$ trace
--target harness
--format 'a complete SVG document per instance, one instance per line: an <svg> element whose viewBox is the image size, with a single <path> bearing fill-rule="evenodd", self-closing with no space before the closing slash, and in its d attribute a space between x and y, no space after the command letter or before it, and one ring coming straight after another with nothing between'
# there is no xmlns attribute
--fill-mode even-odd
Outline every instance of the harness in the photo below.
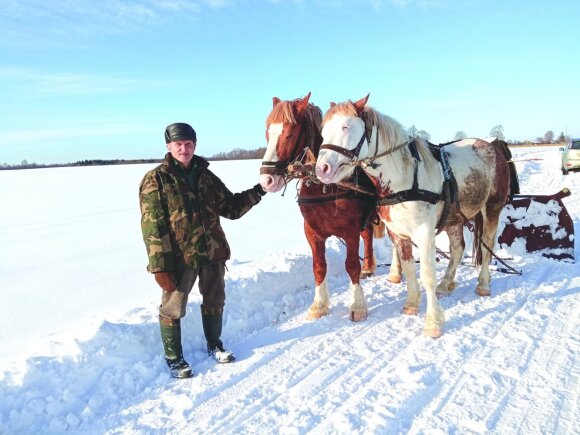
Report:
<svg viewBox="0 0 580 435"><path fill-rule="evenodd" d="M278 161L263 161L260 170L260 174L281 175L287 175L287 168L291 161L300 160L303 156L299 158L298 154L298 150L301 143L304 132L304 128L300 128L300 132L292 150L292 151L287 159Z"/></svg>
<svg viewBox="0 0 580 435"><path fill-rule="evenodd" d="M441 201L444 202L441 216L436 226L437 234L441 232L445 226L452 204L456 204L459 210L459 201L457 184L448 162L448 156L443 147L429 143L429 148L434 158L438 161L442 168L444 179L441 194L418 188L418 164L422 161L419 155L415 141L414 140L408 144L409 151L414 159L414 171L413 186L409 189L391 194L378 200L378 205L384 205L389 206L409 201L421 201L436 204Z"/></svg>
<svg viewBox="0 0 580 435"><path fill-rule="evenodd" d="M376 212L376 204L377 198L375 188L367 174L360 168L356 167L353 175L346 181L327 185L323 185L320 193L300 192L297 196L297 202L300 206L318 204L329 202L336 202L342 200L353 201L363 205L366 211L363 215L361 225L361 231L365 229L371 221L376 221L377 217ZM306 176L305 187L316 190L313 184L308 184L309 180ZM321 182L313 183L319 185Z"/></svg>
<svg viewBox="0 0 580 435"><path fill-rule="evenodd" d="M374 162L380 157L391 154L407 146L414 160L414 172L413 185L410 189L393 193L378 199L377 206L390 206L409 201L421 201L433 204L444 201L442 214L436 226L437 234L441 232L445 226L452 204L456 204L459 211L459 200L457 184L448 162L448 155L442 147L429 143L429 149L434 157L441 165L444 178L441 194L418 188L418 164L422 161L418 152L415 139L410 139L385 152L363 159L359 159L359 154L367 135L365 130L356 146L349 150L333 144L323 144L320 149L328 149L339 153L352 160L350 164L364 168L368 166L375 168L380 166ZM377 144L376 148L378 151L378 132L375 139Z"/></svg>

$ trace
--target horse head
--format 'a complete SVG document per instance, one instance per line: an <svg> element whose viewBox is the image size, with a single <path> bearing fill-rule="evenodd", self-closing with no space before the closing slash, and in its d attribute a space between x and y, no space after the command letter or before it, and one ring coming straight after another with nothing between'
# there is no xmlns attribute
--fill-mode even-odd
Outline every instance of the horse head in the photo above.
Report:
<svg viewBox="0 0 580 435"><path fill-rule="evenodd" d="M323 143L320 149L316 167L316 175L324 184L335 183L351 176L355 168L351 163L368 154L368 143L367 130L364 119L365 106L370 95L367 96L353 103L350 99L343 103L331 103L329 109L324 116L322 132Z"/></svg>
<svg viewBox="0 0 580 435"><path fill-rule="evenodd" d="M283 101L276 97L273 98L273 108L266 120L266 134L267 146L260 171L260 184L266 191L275 192L281 190L292 177L287 166L301 160L305 155L307 147L316 155L321 142L320 130L322 114L318 107L309 102L311 93L309 93L303 98Z"/></svg>

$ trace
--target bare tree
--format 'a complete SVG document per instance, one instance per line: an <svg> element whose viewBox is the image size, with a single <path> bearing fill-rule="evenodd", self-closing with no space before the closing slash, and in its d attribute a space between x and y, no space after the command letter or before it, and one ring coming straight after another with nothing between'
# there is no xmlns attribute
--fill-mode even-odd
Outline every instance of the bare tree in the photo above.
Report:
<svg viewBox="0 0 580 435"><path fill-rule="evenodd" d="M544 143L550 143L553 141L554 137L554 132L550 130L544 134Z"/></svg>
<svg viewBox="0 0 580 435"><path fill-rule="evenodd" d="M431 138L430 134L424 130L421 130L417 131L417 137L419 137L427 141Z"/></svg>
<svg viewBox="0 0 580 435"><path fill-rule="evenodd" d="M564 133L565 132L561 132L558 138L558 142L560 143L564 143L567 142L567 139Z"/></svg>
<svg viewBox="0 0 580 435"><path fill-rule="evenodd" d="M407 132L409 136L413 138L417 137L418 130L415 125L412 125L412 126L408 128Z"/></svg>
<svg viewBox="0 0 580 435"><path fill-rule="evenodd" d="M454 137L454 140L462 140L467 138L467 134L463 131L457 131Z"/></svg>
<svg viewBox="0 0 580 435"><path fill-rule="evenodd" d="M504 140L505 138L503 131L503 126L501 125L495 125L490 131L490 136L495 137L500 140Z"/></svg>

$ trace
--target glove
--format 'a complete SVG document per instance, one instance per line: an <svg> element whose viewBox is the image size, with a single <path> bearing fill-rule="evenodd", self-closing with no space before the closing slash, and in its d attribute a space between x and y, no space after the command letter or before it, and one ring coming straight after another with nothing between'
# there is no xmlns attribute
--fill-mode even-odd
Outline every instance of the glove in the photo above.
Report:
<svg viewBox="0 0 580 435"><path fill-rule="evenodd" d="M172 273L168 272L154 272L155 279L157 283L163 290L168 292L172 292L176 290L176 286L174 282Z"/></svg>
<svg viewBox="0 0 580 435"><path fill-rule="evenodd" d="M263 196L267 193L258 182L253 188L254 190L262 196Z"/></svg>

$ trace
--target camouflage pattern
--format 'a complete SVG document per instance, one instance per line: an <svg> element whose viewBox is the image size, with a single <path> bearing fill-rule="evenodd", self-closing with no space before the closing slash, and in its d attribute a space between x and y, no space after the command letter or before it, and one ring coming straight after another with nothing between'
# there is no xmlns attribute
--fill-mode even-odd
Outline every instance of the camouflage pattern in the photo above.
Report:
<svg viewBox="0 0 580 435"><path fill-rule="evenodd" d="M164 271L171 272L188 267L196 268L201 265L217 261L227 261L230 257L230 249L220 223L220 216L230 219L236 219L242 216L261 200L261 194L254 188L233 195L219 178L208 169L209 163L202 158L194 155L192 163L198 170L197 189L192 189L190 183L183 175L185 170L179 166L168 152L162 164L145 174L139 188L140 205L142 217L141 222L143 236L149 260L148 269L151 273Z"/></svg>

